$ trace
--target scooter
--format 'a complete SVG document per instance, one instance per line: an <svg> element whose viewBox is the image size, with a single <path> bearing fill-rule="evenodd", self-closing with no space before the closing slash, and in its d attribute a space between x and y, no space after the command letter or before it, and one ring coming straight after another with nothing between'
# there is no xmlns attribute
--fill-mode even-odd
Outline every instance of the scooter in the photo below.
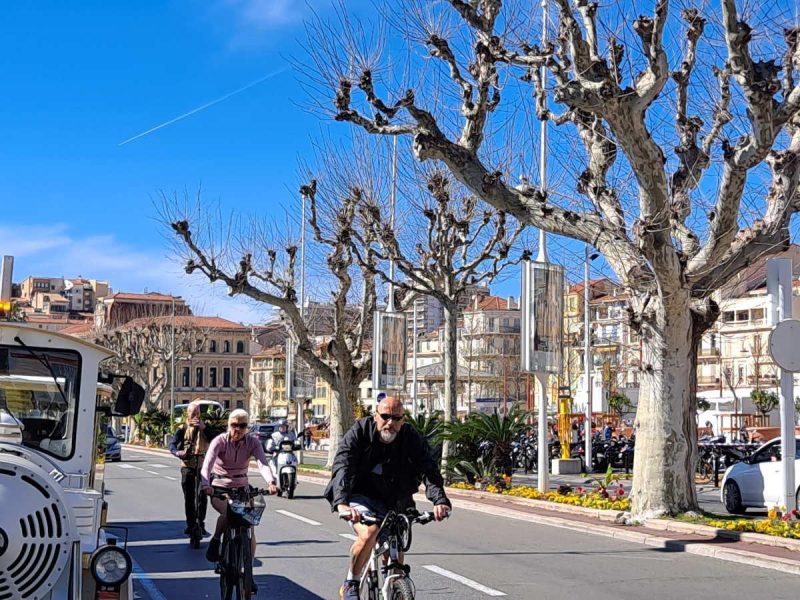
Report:
<svg viewBox="0 0 800 600"><path fill-rule="evenodd" d="M300 450L300 445L291 440L285 439L280 442L274 458L274 462L275 470L278 476L278 496L285 494L288 499L293 499L295 490L297 485L297 472L298 460L295 454L295 450Z"/></svg>

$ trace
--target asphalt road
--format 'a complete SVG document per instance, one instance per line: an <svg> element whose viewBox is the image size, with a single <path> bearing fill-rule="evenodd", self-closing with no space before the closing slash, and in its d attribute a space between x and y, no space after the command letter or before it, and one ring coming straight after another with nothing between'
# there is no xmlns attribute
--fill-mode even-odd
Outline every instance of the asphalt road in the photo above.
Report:
<svg viewBox="0 0 800 600"><path fill-rule="evenodd" d="M589 535L456 507L453 517L444 523L416 527L409 557L418 598L482 599L494 596L521 599L593 598L597 600L699 598L796 598L800 578L778 572ZM107 465L106 476L111 522L129 527L129 547L135 562L135 589L139 600L168 600L218 598L218 583L212 567L204 558L204 550L191 550L182 532L184 526L178 464L173 458L125 449L124 462ZM321 485L301 482L295 499L271 498L258 533L256 576L260 598L295 600L335 599L346 569L346 556L350 545L348 525L334 518L321 496Z"/></svg>

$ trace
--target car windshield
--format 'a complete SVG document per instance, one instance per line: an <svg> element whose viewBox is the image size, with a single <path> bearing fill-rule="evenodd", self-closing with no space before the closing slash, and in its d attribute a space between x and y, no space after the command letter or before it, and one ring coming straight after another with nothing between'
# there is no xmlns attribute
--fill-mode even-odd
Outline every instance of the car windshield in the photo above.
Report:
<svg viewBox="0 0 800 600"><path fill-rule="evenodd" d="M75 351L38 348L23 348L15 346L0 346L0 409L7 411L23 425L22 444L62 459L70 458L73 453L77 413L79 378L81 363L80 355Z"/></svg>

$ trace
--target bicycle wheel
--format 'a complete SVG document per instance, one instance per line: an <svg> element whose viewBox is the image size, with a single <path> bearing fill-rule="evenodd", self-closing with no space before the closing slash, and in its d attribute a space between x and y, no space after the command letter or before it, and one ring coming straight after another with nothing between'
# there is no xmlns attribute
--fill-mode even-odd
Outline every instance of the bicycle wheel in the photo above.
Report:
<svg viewBox="0 0 800 600"><path fill-rule="evenodd" d="M230 596L225 600L243 600L241 585L241 549L242 541L239 535L233 536L229 545L228 560L226 567L228 584L230 591Z"/></svg>
<svg viewBox="0 0 800 600"><path fill-rule="evenodd" d="M250 532L240 536L241 541L240 548L241 546L240 562L241 568L239 572L239 586L242 596L242 600L250 598L253 593L252 584L253 582Z"/></svg>
<svg viewBox="0 0 800 600"><path fill-rule="evenodd" d="M405 577L402 577L394 580L391 593L390 600L414 600L414 588L411 580Z"/></svg>
<svg viewBox="0 0 800 600"><path fill-rule="evenodd" d="M233 587L231 579L232 566L231 553L231 548L234 544L227 532L224 537L220 553L220 596L221 600L232 600L233 594Z"/></svg>

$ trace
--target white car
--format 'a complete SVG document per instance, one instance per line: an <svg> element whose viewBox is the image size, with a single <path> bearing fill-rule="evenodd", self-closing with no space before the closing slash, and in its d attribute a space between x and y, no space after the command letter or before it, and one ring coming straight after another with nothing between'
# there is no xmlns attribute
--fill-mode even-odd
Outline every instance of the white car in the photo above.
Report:
<svg viewBox="0 0 800 600"><path fill-rule="evenodd" d="M723 479L721 489L721 500L727 511L733 514L743 514L748 507L767 508L781 505L782 486L782 468L780 438L776 438L762 445L756 452L728 468ZM800 438L796 438L795 461L795 483L800 485ZM795 493L800 500L800 489Z"/></svg>

